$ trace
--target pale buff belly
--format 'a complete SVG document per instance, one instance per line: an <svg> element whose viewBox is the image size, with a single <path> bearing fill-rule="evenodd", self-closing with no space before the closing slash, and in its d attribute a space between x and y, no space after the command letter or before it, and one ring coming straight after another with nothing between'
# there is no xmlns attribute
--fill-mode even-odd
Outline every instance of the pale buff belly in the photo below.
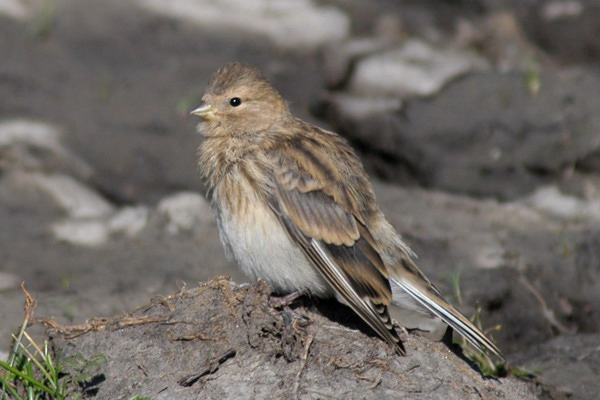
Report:
<svg viewBox="0 0 600 400"><path fill-rule="evenodd" d="M312 294L319 297L328 297L331 293L329 286L311 264L297 245L293 243L279 221L269 208L260 204L251 192L247 199L247 206L242 210L234 215L226 206L215 207L221 241L228 255L236 261L246 275L254 279L259 278L269 283L276 292L288 293L298 290L307 290Z"/></svg>

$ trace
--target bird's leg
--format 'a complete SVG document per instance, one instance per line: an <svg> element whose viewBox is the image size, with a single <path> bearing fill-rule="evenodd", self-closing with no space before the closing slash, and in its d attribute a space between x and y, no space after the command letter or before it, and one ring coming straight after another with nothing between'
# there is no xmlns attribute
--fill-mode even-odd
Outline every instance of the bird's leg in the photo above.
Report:
<svg viewBox="0 0 600 400"><path fill-rule="evenodd" d="M295 291L287 295L281 297L271 296L269 300L269 305L274 308L286 308L295 301L299 298L310 293L305 288L301 290Z"/></svg>

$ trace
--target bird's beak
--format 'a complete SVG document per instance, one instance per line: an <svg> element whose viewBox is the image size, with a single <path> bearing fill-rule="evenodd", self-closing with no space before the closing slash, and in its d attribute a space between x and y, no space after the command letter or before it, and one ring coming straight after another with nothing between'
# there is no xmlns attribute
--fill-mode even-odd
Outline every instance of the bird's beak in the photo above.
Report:
<svg viewBox="0 0 600 400"><path fill-rule="evenodd" d="M190 113L201 118L205 120L213 120L217 118L216 114L216 110L212 105L204 103L202 103L202 104L192 111Z"/></svg>

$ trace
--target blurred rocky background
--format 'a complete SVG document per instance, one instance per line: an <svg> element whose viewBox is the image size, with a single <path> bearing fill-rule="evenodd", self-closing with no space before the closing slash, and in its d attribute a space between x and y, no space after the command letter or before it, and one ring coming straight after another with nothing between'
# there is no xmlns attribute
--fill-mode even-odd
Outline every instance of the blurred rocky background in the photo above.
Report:
<svg viewBox="0 0 600 400"><path fill-rule="evenodd" d="M196 150L202 140L188 112L197 104L210 74L227 61L240 60L258 65L284 95L295 114L343 134L359 152L373 180L385 214L418 254L420 266L467 315L478 314L484 327L500 326L491 333L511 362L537 372L542 380L573 399L593 399L600 391L600 100L600 1L500 0L292 0L288 1L248 0L0 0L0 355L8 353L11 333L22 320L22 280L38 300L37 316L51 316L64 323L79 323L93 316L114 316L133 309L155 295L171 293L224 273L241 283L247 279L225 259L197 171Z"/></svg>

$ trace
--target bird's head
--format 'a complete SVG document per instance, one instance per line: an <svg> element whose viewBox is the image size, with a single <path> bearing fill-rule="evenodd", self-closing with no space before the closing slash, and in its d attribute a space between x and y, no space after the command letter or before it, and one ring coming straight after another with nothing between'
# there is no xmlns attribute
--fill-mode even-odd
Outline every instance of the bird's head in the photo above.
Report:
<svg viewBox="0 0 600 400"><path fill-rule="evenodd" d="M199 125L199 131L207 137L216 136L227 136L250 135L266 131L274 124L289 115L288 107L285 101L277 91L257 69L247 64L235 62L226 65L221 68L212 76L202 99L203 103L190 113L202 118L203 122Z"/></svg>

